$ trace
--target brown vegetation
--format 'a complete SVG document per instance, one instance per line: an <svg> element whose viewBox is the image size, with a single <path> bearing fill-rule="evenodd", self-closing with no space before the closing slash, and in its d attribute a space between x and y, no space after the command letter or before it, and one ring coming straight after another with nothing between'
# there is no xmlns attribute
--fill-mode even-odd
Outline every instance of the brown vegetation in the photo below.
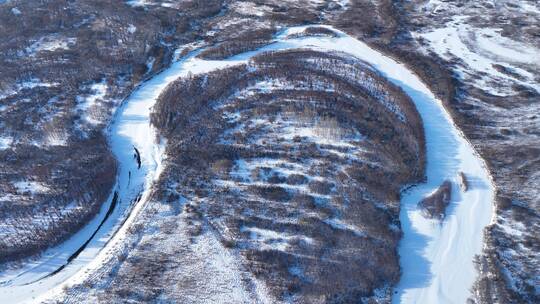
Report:
<svg viewBox="0 0 540 304"><path fill-rule="evenodd" d="M423 199L418 203L419 208L422 210L424 215L429 218L434 218L442 220L446 214L446 208L451 201L452 183L446 179L437 190Z"/></svg>

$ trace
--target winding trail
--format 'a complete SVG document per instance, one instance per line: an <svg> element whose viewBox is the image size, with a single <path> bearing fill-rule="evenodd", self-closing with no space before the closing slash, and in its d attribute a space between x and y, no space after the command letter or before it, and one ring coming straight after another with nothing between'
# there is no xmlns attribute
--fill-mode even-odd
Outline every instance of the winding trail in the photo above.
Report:
<svg viewBox="0 0 540 304"><path fill-rule="evenodd" d="M345 52L367 62L396 85L400 86L413 100L424 122L427 152L427 182L414 187L403 193L400 218L404 235L399 248L403 274L393 299L394 303L464 303L476 276L472 261L474 255L481 253L483 229L491 221L494 192L490 177L482 161L454 124L442 104L414 73L405 66L371 48L365 44L331 27L326 26L337 33L337 37L317 37L287 38L290 34L301 33L307 26L287 28L277 36L275 42L257 50L234 56L226 60L210 61L195 58L197 51L174 63L170 67L139 86L117 111L108 131L111 148L119 163L119 173L113 193L94 220L63 244L47 251L39 260L26 264L21 268L0 273L0 303L13 303L34 302L53 297L62 291L62 287L80 283L114 254L114 248L124 239L128 228L148 201L152 183L160 176L163 147L149 123L151 109L159 95L167 85L179 77L212 71L216 69L247 62L251 57L264 51L300 48L309 48L317 50ZM422 217L416 205L421 198L434 190L447 178L457 184L459 172L465 172L470 182L470 191L462 192L454 186L453 200L448 210L448 216L442 224ZM118 201L113 204L114 193L118 193Z"/></svg>

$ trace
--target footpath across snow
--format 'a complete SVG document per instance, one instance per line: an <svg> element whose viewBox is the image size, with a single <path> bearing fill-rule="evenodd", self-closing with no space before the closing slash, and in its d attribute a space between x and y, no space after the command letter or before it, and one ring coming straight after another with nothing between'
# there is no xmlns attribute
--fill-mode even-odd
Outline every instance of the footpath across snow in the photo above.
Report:
<svg viewBox="0 0 540 304"><path fill-rule="evenodd" d="M492 220L494 191L491 180L482 160L454 124L442 104L419 78L405 66L375 50L363 43L331 27L326 27L337 33L337 37L306 37L286 38L292 34L300 33L309 26L287 28L277 36L275 42L252 52L244 53L221 61L208 61L195 58L193 53L141 85L119 109L109 130L112 149L119 162L119 174L116 189L119 195L119 204L109 218L84 250L66 266L58 270L95 230L107 212L109 203L105 204L99 216L80 232L64 244L48 251L42 259L10 273L0 273L0 303L30 302L50 297L61 292L62 287L82 282L88 274L97 269L111 256L115 245L122 241L128 227L147 200L152 181L159 176L162 145L156 144L156 136L149 123L149 114L158 96L167 85L179 77L191 74L203 73L228 66L246 62L253 56L265 51L301 48L310 48L316 50L345 52L365 61L395 84L401 87L413 100L424 122L427 152L427 182L405 192L402 197L400 218L404 235L399 248L403 275L394 295L394 303L464 303L476 276L472 261L475 254L481 253L483 229ZM459 186L454 187L453 200L449 206L446 220L441 223L423 218L416 205L422 197L438 188L446 178L457 184L459 172L464 172L469 179L470 189L466 192L461 192ZM140 170L134 154L134 147L140 153L142 164ZM126 221L121 220L130 212ZM141 194L141 200L135 200Z"/></svg>

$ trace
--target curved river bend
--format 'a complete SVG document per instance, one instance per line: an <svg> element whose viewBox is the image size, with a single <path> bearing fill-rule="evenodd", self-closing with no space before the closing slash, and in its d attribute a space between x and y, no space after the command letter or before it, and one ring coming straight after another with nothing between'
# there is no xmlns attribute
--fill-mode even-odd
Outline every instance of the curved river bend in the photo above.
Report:
<svg viewBox="0 0 540 304"><path fill-rule="evenodd" d="M473 257L481 252L483 241L483 228L490 223L493 212L494 189L489 175L482 160L454 124L442 104L419 78L404 65L334 28L325 26L337 33L337 37L319 37L287 38L290 34L302 32L307 26L288 28L276 37L276 41L255 51L244 53L221 61L208 61L195 58L195 53L174 63L170 67L139 86L117 111L108 131L112 150L119 162L119 171L115 190L97 217L84 228L63 244L47 251L39 260L28 263L19 269L0 273L0 303L34 302L52 297L61 292L62 287L82 282L91 273L99 268L112 255L117 244L123 240L127 229L139 212L146 204L152 183L160 175L163 145L156 143L158 137L148 122L151 109L159 95L170 82L189 73L204 73L228 66L247 62L253 56L264 51L300 48L311 48L315 50L345 52L367 62L396 85L400 86L413 100L422 118L424 124L427 154L427 182L416 186L402 193L400 218L404 235L399 248L402 277L393 297L393 303L465 303L477 274L473 265ZM423 218L416 205L421 198L435 190L447 178L457 185L459 172L466 173L470 186L468 191L462 192L459 187L453 187L452 199L446 219L441 223ZM113 204L114 192L118 197ZM140 169L137 161L140 154Z"/></svg>

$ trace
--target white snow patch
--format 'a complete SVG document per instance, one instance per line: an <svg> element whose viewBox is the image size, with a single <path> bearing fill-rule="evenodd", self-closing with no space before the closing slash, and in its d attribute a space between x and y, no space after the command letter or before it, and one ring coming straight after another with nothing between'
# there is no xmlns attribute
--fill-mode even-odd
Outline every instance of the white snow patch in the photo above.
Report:
<svg viewBox="0 0 540 304"><path fill-rule="evenodd" d="M322 126L320 127L297 126L291 125L293 126L287 126L283 128L284 134L283 132L282 136L285 140L292 141L295 137L299 137L306 138L307 141L315 143L319 145L329 145L337 147L342 147L355 148L355 146L349 142L342 140L341 135L335 135L336 130L328 128ZM362 138L359 135L357 138L358 139Z"/></svg>
<svg viewBox="0 0 540 304"><path fill-rule="evenodd" d="M80 109L85 110L96 103L98 100L102 100L105 96L107 91L107 85L104 80L102 82L91 85L92 94L85 96L77 96L77 98L80 103L77 108Z"/></svg>
<svg viewBox="0 0 540 304"><path fill-rule="evenodd" d="M54 132L50 132L46 134L44 144L48 146L67 146L68 136L67 132L63 131L56 131Z"/></svg>
<svg viewBox="0 0 540 304"><path fill-rule="evenodd" d="M273 142L276 140L283 140L291 143L295 138L300 138L304 141L314 143L333 153L347 157L351 155L334 150L339 148L344 149L355 150L355 152L362 152L362 150L358 145L359 142L365 140L365 137L356 131L342 126L334 119L327 117L304 117L295 113L286 113L282 115L294 115L294 119L285 119L279 116L271 122L265 117L253 118L243 122L225 132L221 142L229 144L237 144L234 139L234 134L245 132L246 129L255 128L264 128L264 134L253 139L252 141L262 145ZM224 116L232 122L240 118L242 113L232 113L224 111ZM235 94L239 97L245 95L242 90L242 92ZM354 151L347 151L348 154ZM263 88L256 86L260 89Z"/></svg>
<svg viewBox="0 0 540 304"><path fill-rule="evenodd" d="M242 232L246 232L250 233L250 237L251 241L259 244L261 249L266 250L276 250L285 251L289 245L287 244L291 241L300 239L304 241L309 244L311 244L315 241L313 239L308 237L288 234L287 233L279 232L273 230L263 229L256 227L249 227L243 226L240 230Z"/></svg>
<svg viewBox="0 0 540 304"><path fill-rule="evenodd" d="M90 87L92 93L87 95L80 95L76 97L77 103L76 110L80 111L83 113L82 117L84 121L88 122L89 124L94 125L98 124L100 121L95 118L90 112L91 108L99 104L100 101L103 101L107 93L108 86L105 80L100 81L102 82L92 84Z"/></svg>
<svg viewBox="0 0 540 304"><path fill-rule="evenodd" d="M58 83L50 83L42 82L40 79L36 78L32 78L30 79L22 82L17 85L17 89L19 90L26 89L32 89L38 87L51 87L59 85Z"/></svg>
<svg viewBox="0 0 540 304"><path fill-rule="evenodd" d="M13 141L13 138L11 137L4 136L0 136L0 150L4 150L10 148L11 145Z"/></svg>
<svg viewBox="0 0 540 304"><path fill-rule="evenodd" d="M233 8L237 13L244 15L251 16L264 16L267 11L270 10L270 7L261 5L256 5L250 2L236 2Z"/></svg>
<svg viewBox="0 0 540 304"><path fill-rule="evenodd" d="M152 69L155 62L155 58L153 57L149 57L147 61L146 62L147 72L150 72Z"/></svg>
<svg viewBox="0 0 540 304"><path fill-rule="evenodd" d="M22 12L16 7L15 7L11 9L12 14L16 15L18 15L16 16L21 15Z"/></svg>
<svg viewBox="0 0 540 304"><path fill-rule="evenodd" d="M353 232L354 234L358 236L365 237L366 235L362 230L355 226L347 223L340 219L336 218L330 218L332 219L328 219L324 220L324 222L336 229L345 230Z"/></svg>
<svg viewBox="0 0 540 304"><path fill-rule="evenodd" d="M478 29L462 22L464 16L459 16L444 27L433 30L429 32L413 33L413 37L425 39L428 43L430 48L443 58L447 60L457 59L463 62L466 67L458 67L457 71L461 77L467 78L479 88L486 89L492 94L502 96L514 95L510 84L516 82L528 87L532 87L540 93L540 85L535 80L533 74L518 67L512 67L515 71L529 80L527 81L516 79L495 69L494 65L499 64L501 59L509 63L540 65L540 50L499 35L499 30L491 28ZM478 73L486 73L486 76L478 77ZM495 82L497 86L489 83ZM471 74L471 70L476 72Z"/></svg>
<svg viewBox="0 0 540 304"><path fill-rule="evenodd" d="M43 184L39 182L31 181L20 181L13 183L19 193L24 193L29 192L33 195L46 192L50 189L49 188Z"/></svg>
<svg viewBox="0 0 540 304"><path fill-rule="evenodd" d="M151 2L146 0L130 0L126 2L126 3L131 6L134 7L147 6L145 5L151 4Z"/></svg>
<svg viewBox="0 0 540 304"><path fill-rule="evenodd" d="M216 238L209 233L205 233L199 237L193 247L196 252L200 252L204 258L198 263L194 265L193 271L199 271L204 270L213 274L208 276L205 285L210 286L208 292L203 295L206 303L250 303L250 295L244 291L242 277L239 275L242 271L239 265L238 257L233 254L222 246ZM201 295L194 295L198 298L192 300L194 303L201 302Z"/></svg>
<svg viewBox="0 0 540 304"><path fill-rule="evenodd" d="M516 1L515 5L516 4L520 5L520 8L527 13L536 14L540 15L540 7L537 1L535 5L529 3L525 1Z"/></svg>
<svg viewBox="0 0 540 304"><path fill-rule="evenodd" d="M127 31L132 34L136 32L137 28L137 27L132 24L129 24Z"/></svg>
<svg viewBox="0 0 540 304"><path fill-rule="evenodd" d="M61 49L67 50L77 42L77 38L63 37L56 34L43 37L26 48L26 52L31 56L33 56L37 53L43 51L53 51Z"/></svg>
<svg viewBox="0 0 540 304"><path fill-rule="evenodd" d="M255 92L270 93L275 90L282 90L305 89L309 89L319 91L333 92L336 90L332 84L325 82L315 80L309 85L304 82L296 82L292 83L289 81L273 78L269 78L271 79L262 80L253 85L248 87L243 90L248 96L254 94Z"/></svg>
<svg viewBox="0 0 540 304"><path fill-rule="evenodd" d="M498 30L491 28L485 28L483 29L477 29L476 34L476 40L479 46L482 50L503 58L507 61L512 62L518 62L528 64L533 64L540 65L540 53L538 49L535 49L527 45L502 36L499 32L503 29Z"/></svg>

